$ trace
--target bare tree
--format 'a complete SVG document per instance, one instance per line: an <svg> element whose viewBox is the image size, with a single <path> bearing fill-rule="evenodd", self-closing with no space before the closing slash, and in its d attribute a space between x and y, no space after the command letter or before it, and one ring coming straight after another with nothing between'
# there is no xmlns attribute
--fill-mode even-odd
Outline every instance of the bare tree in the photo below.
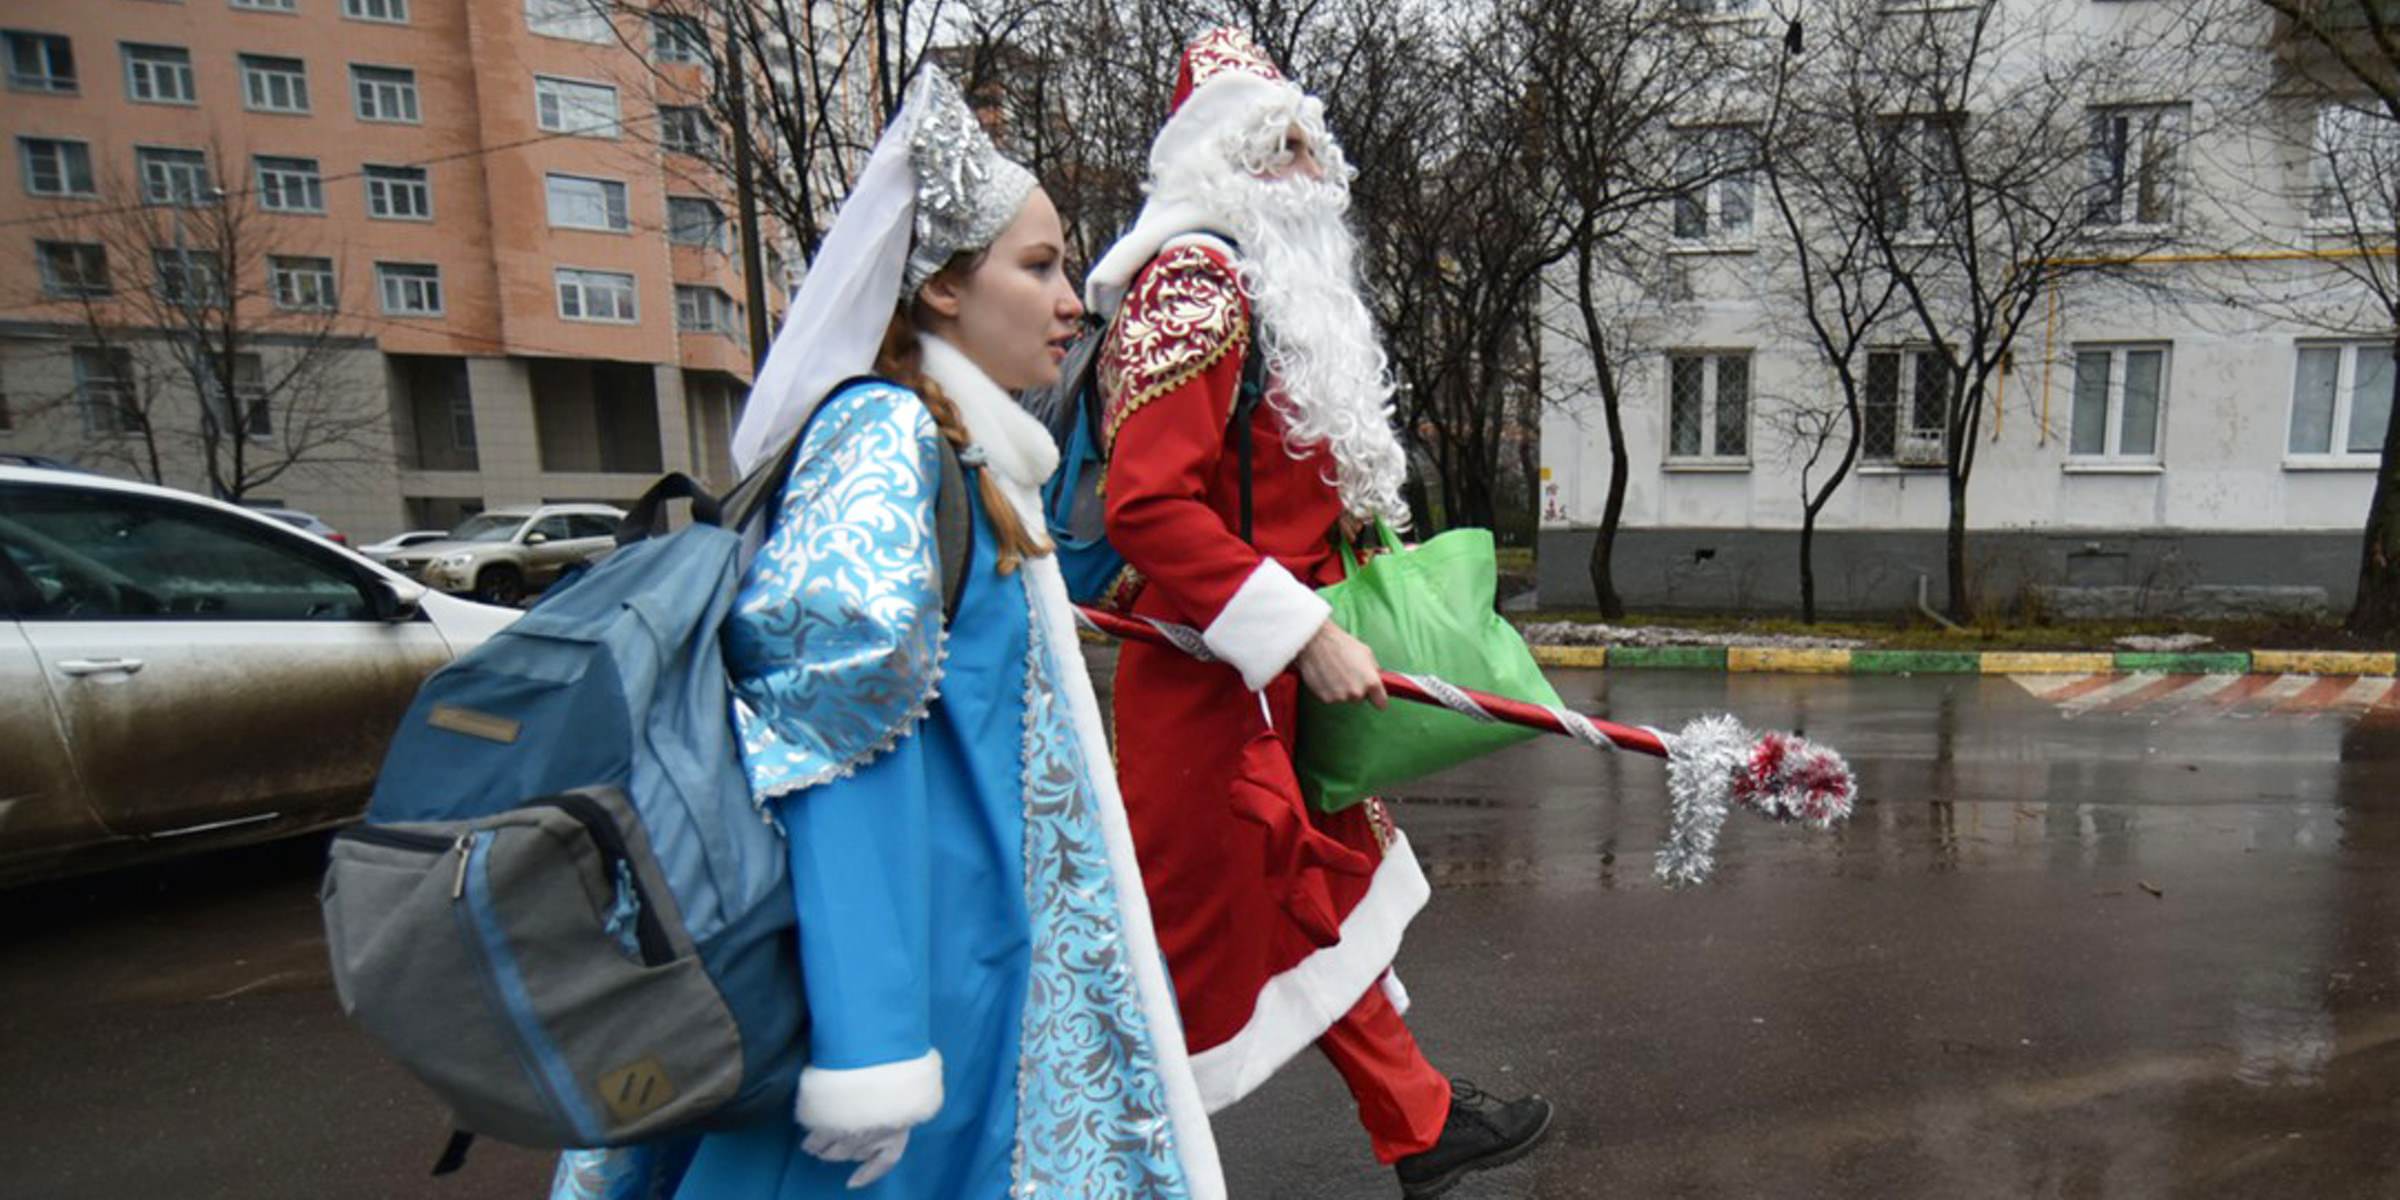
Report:
<svg viewBox="0 0 2400 1200"><path fill-rule="evenodd" d="M2390 418L2400 406L2400 245L2400 9L2386 0L2253 0L2256 12L2270 15L2275 51L2256 101L2262 111L2285 111L2313 171L2300 222L2265 231L2272 242L2298 246L2293 269L2254 271L2241 300L2330 333L2383 338L2393 363L2383 370L2391 385L2378 412L2371 401L2352 404L2347 428L2335 428L2331 406L2323 415L2325 450L2373 450L2379 457L2362 540L2356 595L2345 624L2352 633L2376 638L2400 634L2400 422Z"/></svg>
<svg viewBox="0 0 2400 1200"><path fill-rule="evenodd" d="M80 385L47 399L44 407L81 416L83 456L112 462L151 482L170 483L188 466L208 493L236 502L304 467L334 467L378 460L387 415L378 377L366 387L343 378L355 350L368 344L363 327L342 312L334 256L294 243L277 229L270 254L268 216L259 191L219 191L197 162L138 181L112 179L89 209L63 212L43 227L41 299L66 311L67 353L82 355Z"/></svg>
<svg viewBox="0 0 2400 1200"><path fill-rule="evenodd" d="M1827 30L1791 91L1792 101L1844 142L1844 172L1815 191L1828 221L1864 229L1872 253L1859 270L1871 295L1879 272L1896 287L1913 337L1902 372L1913 393L1906 408L1938 422L1948 499L1945 557L1946 604L1952 619L1965 620L1974 611L1967 543L1968 492L1990 402L2021 335L2046 299L2077 280L2107 278L2140 286L2129 266L2177 241L2178 165L2190 137L2188 108L2178 105L2112 105L2111 100L2133 81L2178 77L2182 47L2136 22L2103 36L2073 25L2083 17L2074 7L1983 4L1962 8L1896 10L1874 0L1838 0L1812 9L1812 27Z"/></svg>
<svg viewBox="0 0 2400 1200"><path fill-rule="evenodd" d="M1569 5L1526 0L1506 10L1519 42L1543 141L1543 185L1553 191L1559 255L1566 267L1548 280L1569 314L1566 341L1580 351L1606 427L1610 457L1608 492L1588 566L1599 608L1608 618L1622 617L1625 608L1614 582L1614 553L1630 476L1624 416L1632 371L1650 348L1646 341L1679 298L1682 267L1667 257L1676 240L1677 203L1688 207L1720 178L1748 175L1747 155L1715 152L1741 146L1743 62L1738 40L1684 0L1597 0Z"/></svg>

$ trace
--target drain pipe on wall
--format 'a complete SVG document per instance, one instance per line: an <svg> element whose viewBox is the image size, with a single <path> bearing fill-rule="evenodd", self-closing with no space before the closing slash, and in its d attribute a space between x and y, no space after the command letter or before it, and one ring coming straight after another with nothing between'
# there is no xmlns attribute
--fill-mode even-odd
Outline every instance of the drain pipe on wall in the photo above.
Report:
<svg viewBox="0 0 2400 1200"><path fill-rule="evenodd" d="M1929 579L1927 573L1917 572L1916 605L1918 611L1950 632L1959 633L1966 632L1963 628L1935 611L1929 604Z"/></svg>

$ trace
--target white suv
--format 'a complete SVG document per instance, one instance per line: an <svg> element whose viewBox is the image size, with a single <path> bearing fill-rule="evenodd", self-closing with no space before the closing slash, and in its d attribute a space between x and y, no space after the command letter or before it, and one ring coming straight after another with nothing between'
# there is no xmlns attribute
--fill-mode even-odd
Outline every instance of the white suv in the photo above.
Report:
<svg viewBox="0 0 2400 1200"><path fill-rule="evenodd" d="M485 603L514 606L553 582L569 568L604 556L614 549L617 526L625 512L602 504L558 504L535 507L511 507L489 510L466 519L441 540L412 545L385 558L386 565L448 593L469 595Z"/></svg>

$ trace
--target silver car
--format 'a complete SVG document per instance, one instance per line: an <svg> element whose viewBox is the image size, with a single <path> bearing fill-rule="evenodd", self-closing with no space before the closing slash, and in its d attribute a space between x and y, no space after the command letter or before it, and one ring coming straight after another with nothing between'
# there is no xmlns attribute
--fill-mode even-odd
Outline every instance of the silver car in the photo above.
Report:
<svg viewBox="0 0 2400 1200"><path fill-rule="evenodd" d="M82 474L0 466L0 884L335 825L358 816L393 730L424 676L513 620L517 613L436 594L347 550L266 516L183 492Z"/></svg>
<svg viewBox="0 0 2400 1200"><path fill-rule="evenodd" d="M557 580L566 571L612 552L622 510L601 504L558 504L488 510L466 519L443 539L411 546L383 558L386 565L445 592L467 595L489 604L513 606Z"/></svg>

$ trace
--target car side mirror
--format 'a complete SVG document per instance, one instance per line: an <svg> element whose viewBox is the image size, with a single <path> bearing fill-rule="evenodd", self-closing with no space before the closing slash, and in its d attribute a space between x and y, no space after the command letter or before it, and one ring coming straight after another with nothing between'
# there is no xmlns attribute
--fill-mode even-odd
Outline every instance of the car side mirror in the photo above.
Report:
<svg viewBox="0 0 2400 1200"><path fill-rule="evenodd" d="M398 623L413 620L420 614L423 600L428 589L420 584L376 576L368 589L371 610L376 619L388 623Z"/></svg>
<svg viewBox="0 0 2400 1200"><path fill-rule="evenodd" d="M545 544L551 539L544 533L536 531L527 534L524 540L526 545L536 546Z"/></svg>

